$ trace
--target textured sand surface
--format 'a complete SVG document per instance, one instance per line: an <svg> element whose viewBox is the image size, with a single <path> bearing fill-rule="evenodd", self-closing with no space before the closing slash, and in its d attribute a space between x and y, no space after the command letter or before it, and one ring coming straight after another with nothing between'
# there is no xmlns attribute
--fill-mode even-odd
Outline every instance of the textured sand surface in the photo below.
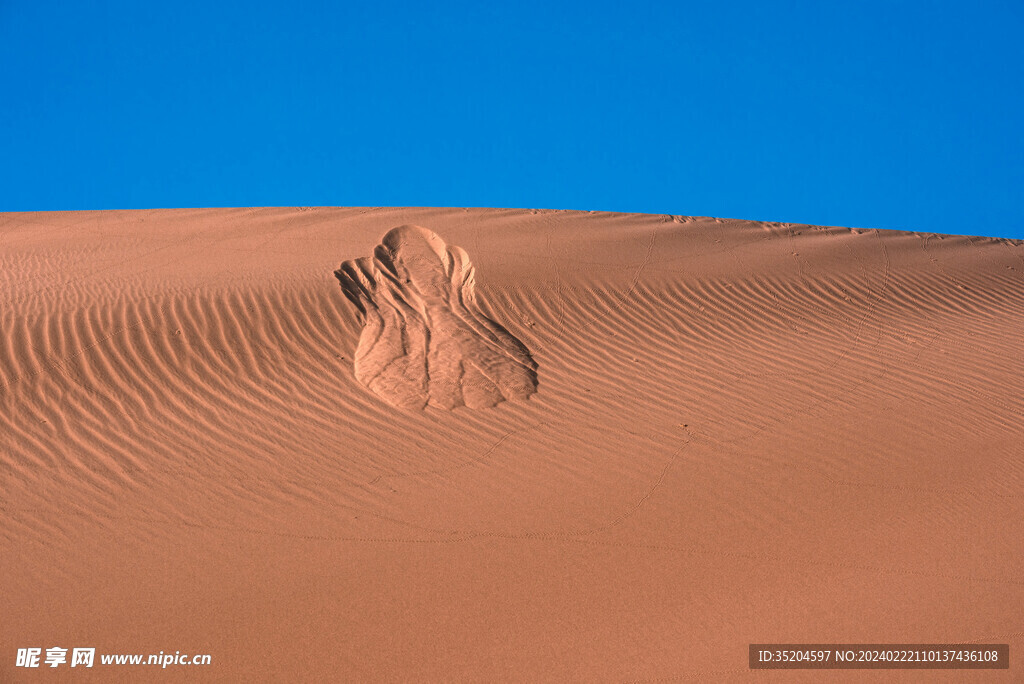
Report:
<svg viewBox="0 0 1024 684"><path fill-rule="evenodd" d="M752 642L1009 642L1018 663L1024 646L1024 245L1015 241L667 216L545 211L354 209L246 209L0 214L0 531L0 681L822 681L821 673L748 672L747 645ZM210 652L211 668L26 671L13 667L16 648L62 646L112 653ZM920 673L830 673L839 681L922 680ZM971 679L1022 681L1020 665ZM964 681L964 673L937 672L928 681Z"/></svg>
<svg viewBox="0 0 1024 684"><path fill-rule="evenodd" d="M451 409L461 405L476 408L493 406L504 400L526 398L536 389L536 365L525 346L499 325L485 316L476 307L473 268L466 252L459 247L448 248L436 234L420 226L402 226L389 231L373 256L345 262L336 274L347 297L358 307L364 325L355 355L354 376L392 406L420 409L427 405Z"/></svg>

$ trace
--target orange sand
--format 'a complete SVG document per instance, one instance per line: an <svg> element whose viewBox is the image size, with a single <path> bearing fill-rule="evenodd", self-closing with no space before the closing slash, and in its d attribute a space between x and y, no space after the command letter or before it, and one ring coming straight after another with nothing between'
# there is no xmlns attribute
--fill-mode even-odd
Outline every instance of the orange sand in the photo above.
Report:
<svg viewBox="0 0 1024 684"><path fill-rule="evenodd" d="M0 345L0 681L863 681L964 681L963 672L749 672L746 646L752 642L1010 642L1012 663L1024 653L1024 354L1024 244L1008 240L648 215L480 209L222 209L0 214L2 337ZM353 374L363 321L333 274L344 261L370 256L386 232L405 223L422 226L469 255L476 274L472 310L522 344L536 365L536 389L461 407L449 373L442 405L394 407ZM15 669L15 651L30 646L93 646L100 653L209 652L210 668ZM476 343L461 342L446 368L472 369ZM1022 681L1015 669L969 675L971 681ZM427 296L419 310L456 304Z"/></svg>

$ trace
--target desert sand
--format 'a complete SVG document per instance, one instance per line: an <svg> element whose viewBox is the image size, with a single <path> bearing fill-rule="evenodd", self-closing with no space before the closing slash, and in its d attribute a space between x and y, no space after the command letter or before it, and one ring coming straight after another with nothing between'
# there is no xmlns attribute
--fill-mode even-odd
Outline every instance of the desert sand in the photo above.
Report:
<svg viewBox="0 0 1024 684"><path fill-rule="evenodd" d="M0 681L900 681L1020 681L1024 632L1024 244L1012 240L658 215L488 209L278 208L0 214L0 516ZM748 643L1009 642L1012 670L999 672L750 672ZM98 653L210 653L210 667L18 668L17 648L95 647Z"/></svg>

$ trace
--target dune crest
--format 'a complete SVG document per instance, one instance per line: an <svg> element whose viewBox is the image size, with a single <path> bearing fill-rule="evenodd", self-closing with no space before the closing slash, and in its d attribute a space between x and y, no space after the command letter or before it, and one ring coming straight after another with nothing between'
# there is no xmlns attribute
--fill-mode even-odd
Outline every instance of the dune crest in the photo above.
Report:
<svg viewBox="0 0 1024 684"><path fill-rule="evenodd" d="M406 225L391 229L374 250L374 256L345 261L335 273L347 298L357 306L363 324L354 364L355 378L385 401L396 407L421 409L427 406L450 409L465 405L471 408L491 407L505 400L523 399L534 393L537 385L536 364L524 344L498 324L481 313L475 302L474 268L465 250L447 244L433 232L420 226Z"/></svg>

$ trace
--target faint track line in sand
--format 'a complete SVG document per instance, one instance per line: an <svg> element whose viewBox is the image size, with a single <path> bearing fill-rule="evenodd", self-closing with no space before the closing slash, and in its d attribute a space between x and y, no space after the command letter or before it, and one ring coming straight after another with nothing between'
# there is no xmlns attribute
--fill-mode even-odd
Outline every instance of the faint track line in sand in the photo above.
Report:
<svg viewBox="0 0 1024 684"><path fill-rule="evenodd" d="M859 344L864 325L869 317L873 315L878 304L885 298L889 285L891 262L887 250L878 230L875 229L874 234L879 243L884 261L884 270L882 286L877 294L872 293L872 301L859 322L852 342L823 372L833 369L850 354L853 349ZM878 331L881 332L881 324Z"/></svg>
<svg viewBox="0 0 1024 684"><path fill-rule="evenodd" d="M645 256L635 272L625 293L618 295L615 306L622 307L635 291L639 283L640 278L652 260L654 247L658 232L658 228L652 229ZM560 273L556 268L556 296L559 303L558 326L558 337L564 333L564 298L562 294L562 289L579 289L585 292L592 292L593 288L571 288L562 286ZM611 305L603 311L595 314L588 320L576 327L577 333L588 329L605 318L616 310ZM536 348L537 353L547 350L548 344L540 343ZM503 289L517 290L519 286L507 286Z"/></svg>
<svg viewBox="0 0 1024 684"><path fill-rule="evenodd" d="M563 282L561 269L556 262L554 270L555 278L555 295L558 305L557 326L558 330L557 335L562 336L564 332L564 325L565 303L563 292ZM551 229L548 233L546 241L546 250L550 255L553 235L555 228L553 225ZM546 346L542 344L538 351L543 351Z"/></svg>
<svg viewBox="0 0 1024 684"><path fill-rule="evenodd" d="M914 493L920 492L943 496L963 496L974 494L980 497L992 497L1015 500L1024 500L1024 494L1009 494L987 491L979 491L975 488L956 489L952 488L919 487L871 482L838 480L823 474L826 480L837 486L860 487Z"/></svg>
<svg viewBox="0 0 1024 684"><path fill-rule="evenodd" d="M181 523L197 527L209 527L226 531L236 530L254 534L265 534L274 536L343 541L366 541L423 543L461 541L486 538L536 540L568 540L598 534L620 525L639 511L661 486L672 467L692 440L692 433L668 458L655 481L645 493L622 513L607 523L575 532L549 533L541 532L516 534L480 531L470 532L427 527L353 506L337 503L339 507L375 517L388 522L439 535L447 535L445 539L406 539L386 537L353 537L322 535L297 535L269 530L214 526L197 523ZM515 432L501 437L480 459L491 453ZM481 460L476 459L447 469L456 470ZM381 480L396 476L382 475L367 484L373 484ZM414 474L399 475L410 476Z"/></svg>
<svg viewBox="0 0 1024 684"><path fill-rule="evenodd" d="M378 475L366 484L372 485L384 480L400 479L414 477L443 475L482 463L511 437L526 434L548 423L544 421L538 421L522 429L508 431L500 437L478 456L469 458L455 465L445 466L427 470L382 474Z"/></svg>
<svg viewBox="0 0 1024 684"><path fill-rule="evenodd" d="M620 307L625 305L627 299L631 297L638 285L643 272L649 264L652 258L658 231L658 228L652 229L645 256L635 272L625 293L620 296L617 303ZM602 320L615 310L610 307L602 313L596 316L584 325L583 329L589 328L593 324Z"/></svg>
<svg viewBox="0 0 1024 684"><path fill-rule="evenodd" d="M770 554L744 553L709 549L697 546L685 546L618 542L572 538L568 538L563 541L604 546L634 548L679 552L696 555L726 557L761 562L786 563L796 563L807 566L836 568L843 570L868 571L873 573L917 577L930 577L960 581L1010 585L1024 587L1024 580L986 577L967 574L938 572L833 561L815 560Z"/></svg>
<svg viewBox="0 0 1024 684"><path fill-rule="evenodd" d="M938 572L833 561L815 560L779 555L735 552L691 546L633 543L588 539L587 536L611 527L611 524L578 533L518 534L491 532L463 532L438 530L339 504L343 508L437 535L433 537L409 537L301 534L262 529L220 525L190 521L151 521L163 524L177 524L187 527L320 542L342 542L396 544L453 544L487 540L510 541L552 541L597 546L683 553L689 555L731 558L755 562L779 564L789 563L805 566L869 572L876 574L912 577L929 577L949 580L1024 587L1024 580L987 577L968 574ZM146 518L106 515L89 513L98 517L107 517L118 520L136 520L147 522Z"/></svg>
<svg viewBox="0 0 1024 684"><path fill-rule="evenodd" d="M1019 638L1024 637L1024 631L1018 631L1016 632L1005 633L994 635L990 635L980 638L965 640L957 638L952 638L949 643L964 643L969 644L988 643L992 643L1002 639Z"/></svg>
<svg viewBox="0 0 1024 684"><path fill-rule="evenodd" d="M341 541L383 543L448 543L486 539L556 541L568 541L594 535L617 527L637 513L651 498L662 485L668 474L686 448L692 442L693 434L688 430L688 437L668 458L655 481L640 497L623 512L607 523L574 532L550 533L541 532L520 534L480 531L448 530L426 526L363 508L338 502L322 502L329 506L375 518L382 521L437 536L421 538L347 536L298 534L265 529L219 525L205 522L182 520L161 520L129 515L120 516L91 513L96 517L115 520L131 520L165 525L176 524L198 529L205 529L317 541ZM523 431L509 431L497 440L480 456L457 465L431 471L379 476L366 484L371 485L388 478L413 476L423 474L440 474L470 466L483 460L511 437ZM0 510L13 512L17 509L7 507ZM543 423L539 422L526 429L534 429Z"/></svg>
<svg viewBox="0 0 1024 684"><path fill-rule="evenodd" d="M692 431L686 427L688 435L686 440L672 454L654 483L649 490L626 511L606 525L593 528L576 536L590 535L605 531L621 524L637 513L640 509L654 494L661 486L672 467L686 448L691 444L693 437Z"/></svg>

